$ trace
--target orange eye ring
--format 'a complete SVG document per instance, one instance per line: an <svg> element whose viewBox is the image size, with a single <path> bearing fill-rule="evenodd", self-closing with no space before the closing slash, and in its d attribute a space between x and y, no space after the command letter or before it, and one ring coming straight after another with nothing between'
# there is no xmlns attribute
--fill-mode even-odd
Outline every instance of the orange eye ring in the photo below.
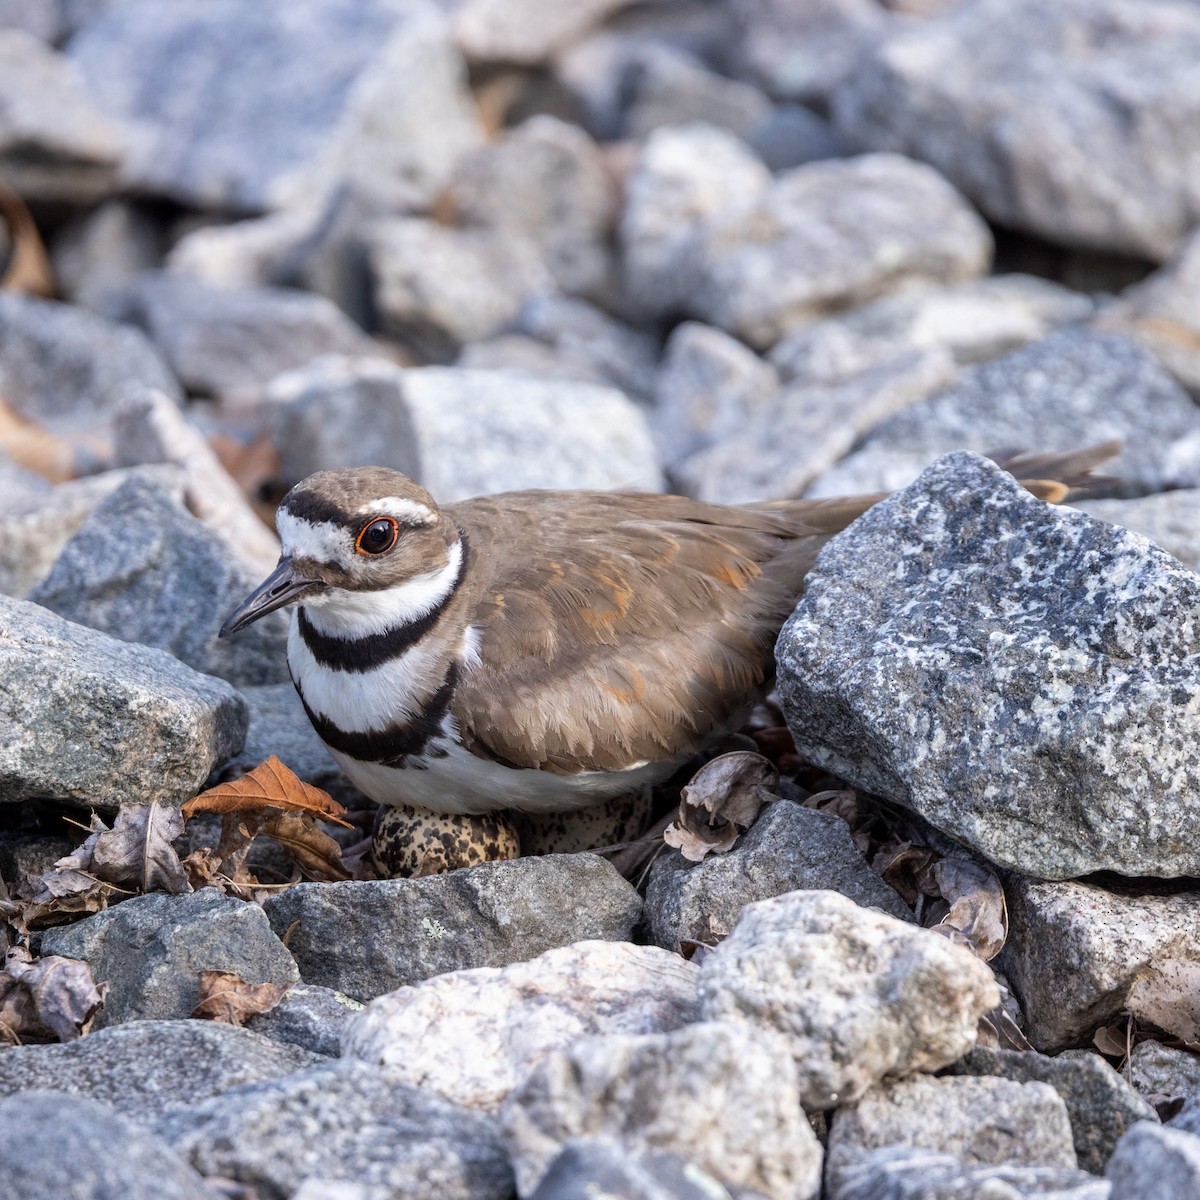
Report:
<svg viewBox="0 0 1200 1200"><path fill-rule="evenodd" d="M376 517L365 524L358 532L355 543L355 552L370 557L377 557L386 553L394 547L399 535L398 521L391 517Z"/></svg>

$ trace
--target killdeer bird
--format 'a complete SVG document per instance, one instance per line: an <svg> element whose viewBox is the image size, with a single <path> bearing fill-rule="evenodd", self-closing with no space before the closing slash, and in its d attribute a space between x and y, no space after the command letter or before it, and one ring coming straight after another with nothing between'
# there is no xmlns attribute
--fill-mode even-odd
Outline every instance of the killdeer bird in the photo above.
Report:
<svg viewBox="0 0 1200 1200"><path fill-rule="evenodd" d="M320 471L290 489L277 512L283 554L274 572L229 615L220 636L234 633L270 611L292 605L287 657L293 681L317 733L355 786L379 803L458 815L506 809L549 814L594 805L664 779L711 740L733 728L769 682L775 636L794 606L815 555L827 539L882 497L721 506L670 495L532 491L476 498L441 507L414 480L384 467ZM1038 461L1085 472L1111 448ZM1030 483L1031 490L1061 498L1066 486Z"/></svg>

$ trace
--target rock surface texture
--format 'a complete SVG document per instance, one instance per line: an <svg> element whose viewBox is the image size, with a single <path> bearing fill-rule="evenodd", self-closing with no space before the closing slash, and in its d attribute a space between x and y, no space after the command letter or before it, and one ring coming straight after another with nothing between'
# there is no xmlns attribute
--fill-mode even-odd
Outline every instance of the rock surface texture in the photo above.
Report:
<svg viewBox="0 0 1200 1200"><path fill-rule="evenodd" d="M343 1040L343 1056L398 1069L406 1080L473 1107L494 1110L545 1054L593 1033L641 1034L667 1032L696 1018L696 967L660 949L607 942L580 942L507 967L452 972L380 997L348 1022Z"/></svg>
<svg viewBox="0 0 1200 1200"><path fill-rule="evenodd" d="M501 967L562 945L594 938L622 941L630 936L642 908L636 892L601 858L556 855L486 863L464 870L419 879L300 884L266 901L264 907L274 930L281 936L291 929L288 945L306 982L332 987L363 1001L425 979L470 968Z"/></svg>
<svg viewBox="0 0 1200 1200"><path fill-rule="evenodd" d="M1200 673L1200 580L1143 538L1033 499L997 467L973 455L958 452L935 463L916 483L872 510L824 551L777 646L781 697L799 750L849 781L905 805L998 864L1042 878L1064 878L1104 869L1132 875L1195 874L1200 858L1185 830L1200 817L1193 800L1200 764L1182 730L1197 720Z"/></svg>
<svg viewBox="0 0 1200 1200"><path fill-rule="evenodd" d="M998 991L990 971L967 951L930 932L858 906L835 892L802 890L746 906L731 934L700 964L699 1000L704 1019L742 1021L784 1034L798 1067L802 1104L811 1112L854 1101L878 1081L946 1066L973 1045L978 1019L998 1002Z"/></svg>
<svg viewBox="0 0 1200 1200"><path fill-rule="evenodd" d="M245 704L228 683L196 672L162 651L131 645L67 621L31 603L0 598L0 801L11 803L30 797L51 797L72 803L113 808L123 802L161 800L178 804L197 793L211 769L240 750L247 722Z"/></svg>
<svg viewBox="0 0 1200 1200"><path fill-rule="evenodd" d="M911 154L936 166L998 223L1034 232L1050 240L1163 259L1200 217L1200 193L1193 168L1200 150L1195 65L1200 48L1200 17L1192 7L1158 0L1073 0L1044 7L1035 0L975 0L950 11L933 23L899 32L843 84L833 103L839 129L857 146Z"/></svg>

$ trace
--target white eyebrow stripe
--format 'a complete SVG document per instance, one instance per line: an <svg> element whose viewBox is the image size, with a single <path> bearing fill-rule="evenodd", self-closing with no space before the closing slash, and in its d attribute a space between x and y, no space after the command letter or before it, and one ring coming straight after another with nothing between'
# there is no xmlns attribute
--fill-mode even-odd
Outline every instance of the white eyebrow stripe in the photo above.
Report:
<svg viewBox="0 0 1200 1200"><path fill-rule="evenodd" d="M347 530L332 522L313 522L294 515L282 506L276 512L276 525L285 555L306 557L325 562L338 562L346 558L353 548Z"/></svg>
<svg viewBox="0 0 1200 1200"><path fill-rule="evenodd" d="M419 525L431 525L437 522L437 514L427 506L411 499L399 497L383 497L370 502L358 508L356 514L365 516L376 512L394 516L403 523Z"/></svg>

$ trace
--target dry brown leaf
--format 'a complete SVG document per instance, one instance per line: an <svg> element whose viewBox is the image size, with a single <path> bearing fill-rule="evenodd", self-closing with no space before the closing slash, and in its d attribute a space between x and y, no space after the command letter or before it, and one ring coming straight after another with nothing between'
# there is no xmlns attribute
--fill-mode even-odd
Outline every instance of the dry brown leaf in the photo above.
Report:
<svg viewBox="0 0 1200 1200"><path fill-rule="evenodd" d="M932 877L932 868L940 856L932 849L903 840L886 843L877 850L871 864L873 870L911 906L915 907L920 895L939 894L929 888Z"/></svg>
<svg viewBox="0 0 1200 1200"><path fill-rule="evenodd" d="M192 1018L211 1020L237 1026L244 1026L252 1015L269 1011L277 1006L291 985L272 983L250 984L235 973L204 969L199 976L199 999Z"/></svg>
<svg viewBox="0 0 1200 1200"><path fill-rule="evenodd" d="M319 881L348 880L352 876L342 861L341 848L337 841L319 829L314 818L306 813L283 813L267 818L261 831L284 846L307 879Z"/></svg>
<svg viewBox="0 0 1200 1200"><path fill-rule="evenodd" d="M1132 1024L1128 1020L1119 1024L1114 1024L1098 1027L1093 1036L1093 1043L1103 1055L1124 1060L1132 1048Z"/></svg>
<svg viewBox="0 0 1200 1200"><path fill-rule="evenodd" d="M76 454L71 444L46 430L36 423L16 411L0 397L0 447L14 462L56 484L74 478L76 463Z"/></svg>
<svg viewBox="0 0 1200 1200"><path fill-rule="evenodd" d="M0 974L0 1038L15 1044L33 1038L44 1039L51 1037L63 1042L76 1038L87 1032L95 1015L103 1005L108 989L108 984L96 984L89 965L82 961L54 955L35 960L24 948L15 948L9 951Z"/></svg>
<svg viewBox="0 0 1200 1200"><path fill-rule="evenodd" d="M183 818L178 808L156 801L146 804L122 805L112 828L95 833L88 840L92 845L90 870L99 878L108 882L130 885L144 892L163 891L172 894L189 893L192 887L172 843L183 833Z"/></svg>
<svg viewBox="0 0 1200 1200"><path fill-rule="evenodd" d="M1004 893L998 878L991 872L968 859L947 857L937 861L932 868L939 892L948 905L948 910L931 929L965 947L983 961L990 961L1002 948L1007 937L1008 923Z"/></svg>
<svg viewBox="0 0 1200 1200"><path fill-rule="evenodd" d="M204 846L190 853L181 860L181 865L192 888L196 890L208 886L219 886L218 879L220 872L220 861L212 848Z"/></svg>
<svg viewBox="0 0 1200 1200"><path fill-rule="evenodd" d="M20 196L4 182L0 180L0 218L6 226L9 244L0 273L0 290L53 298L56 289L49 258L35 222Z"/></svg>
<svg viewBox="0 0 1200 1200"><path fill-rule="evenodd" d="M831 790L814 793L804 800L804 806L839 816L848 824L855 846L865 855L869 855L872 842L870 830L877 820L877 810L870 802L852 790Z"/></svg>
<svg viewBox="0 0 1200 1200"><path fill-rule="evenodd" d="M344 819L345 808L324 791L301 781L277 756L272 755L263 763L238 779L219 784L184 804L182 811L186 819L200 812L228 813L233 812L257 813L266 808L275 808L291 812L305 812L320 818L349 826L350 822Z"/></svg>
<svg viewBox="0 0 1200 1200"><path fill-rule="evenodd" d="M127 893L116 885L99 880L89 873L73 869L64 870L54 867L32 880L28 895L3 904L3 916L21 935L27 935L30 931L68 922L75 917L99 912L108 907L111 898Z"/></svg>
<svg viewBox="0 0 1200 1200"><path fill-rule="evenodd" d="M741 833L750 827L764 804L778 799L774 791L778 784L778 772L769 760L752 751L737 751L716 757L701 768L681 791L678 816L663 832L663 841L679 850L688 861L701 861L708 853L726 853L733 847Z"/></svg>

